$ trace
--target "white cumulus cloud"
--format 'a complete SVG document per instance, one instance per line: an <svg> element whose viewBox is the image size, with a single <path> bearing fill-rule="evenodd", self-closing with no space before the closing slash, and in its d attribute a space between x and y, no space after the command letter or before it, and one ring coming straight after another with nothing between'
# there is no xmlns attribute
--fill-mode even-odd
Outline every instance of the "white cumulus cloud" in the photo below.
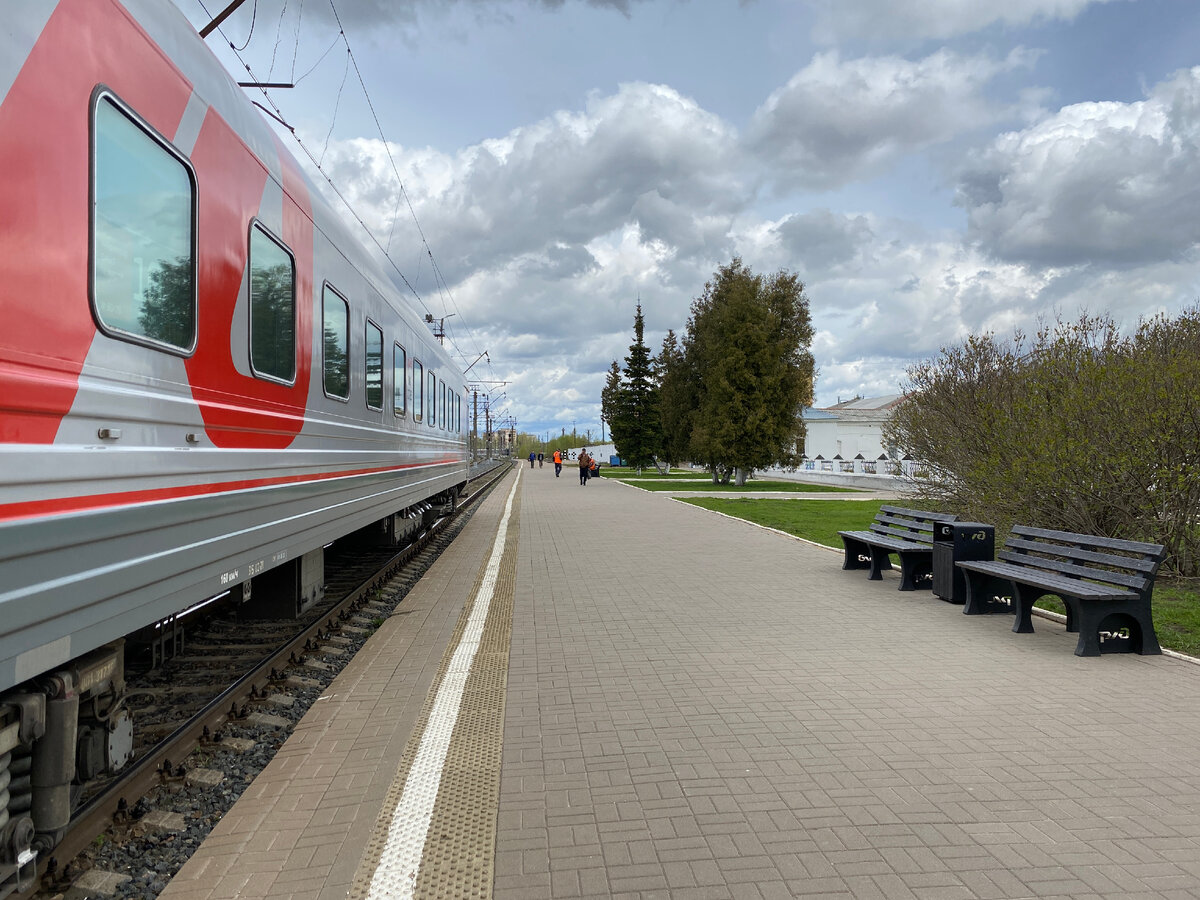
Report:
<svg viewBox="0 0 1200 900"><path fill-rule="evenodd" d="M747 139L749 147L770 168L772 180L783 187L829 188L881 173L903 155L919 151L1012 114L1013 110L995 106L984 97L984 88L1001 73L1032 65L1039 54L1019 47L1000 60L984 56L966 56L943 49L915 62L894 55L842 60L836 51L819 53L785 85L773 92L754 114Z"/></svg>
<svg viewBox="0 0 1200 900"><path fill-rule="evenodd" d="M972 157L959 173L958 202L968 212L969 236L999 258L1041 265L1095 264L1104 268L1183 258L1200 242L1200 219L1195 215L1200 194L1200 67L1181 71L1154 87L1145 100L1134 102L1088 102L1068 106L1025 130L1003 134Z"/></svg>

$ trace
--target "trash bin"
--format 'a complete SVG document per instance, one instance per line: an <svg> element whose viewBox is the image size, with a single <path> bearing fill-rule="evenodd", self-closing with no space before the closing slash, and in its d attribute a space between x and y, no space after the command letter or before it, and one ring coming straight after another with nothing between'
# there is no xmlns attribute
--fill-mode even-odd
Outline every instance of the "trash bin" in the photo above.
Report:
<svg viewBox="0 0 1200 900"><path fill-rule="evenodd" d="M994 559L995 533L994 526L976 522L939 522L935 524L932 557L933 580L932 591L935 595L949 602L966 604L966 589L964 573L955 566L955 562L970 560L990 560Z"/></svg>

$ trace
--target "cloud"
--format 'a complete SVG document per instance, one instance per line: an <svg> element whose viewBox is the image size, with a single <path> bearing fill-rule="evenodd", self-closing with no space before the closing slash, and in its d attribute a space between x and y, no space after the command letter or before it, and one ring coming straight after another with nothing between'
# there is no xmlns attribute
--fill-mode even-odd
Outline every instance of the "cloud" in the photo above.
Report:
<svg viewBox="0 0 1200 900"><path fill-rule="evenodd" d="M487 379L507 382L505 406L521 427L599 427L598 400L609 363L627 355L636 300L646 311L647 343L656 351L667 328L682 334L691 302L716 267L738 253L760 273L785 267L800 274L812 303L819 402L898 390L907 365L979 331L1033 330L1048 311L1106 310L1127 319L1149 310L1175 308L1200 282L1186 206L1195 171L1200 74L1184 71L1156 88L1139 104L1081 104L1041 118L977 151L956 180L971 232L928 232L914 224L860 211L790 202L771 220L754 208L763 173L784 168L775 185L829 187L880 172L905 155L956 139L1016 112L987 99L1002 74L1031 64L1035 53L1018 49L1003 60L941 51L914 62L896 57L847 60L822 53L762 105L743 138L726 122L670 86L638 82L455 152L362 140L331 142L324 164L426 299L456 327L472 327L471 345L491 353ZM1079 265L1094 258L1078 248L1141 241L1144 247L1163 246L1156 228L1177 243L1172 254L1134 256L1125 270ZM1104 237L1116 196L1135 187L1158 199L1143 211L1144 193L1130 208L1140 234ZM396 185L389 148L454 303L434 287L424 246ZM1076 166L1094 156L1109 168L1078 173ZM1169 223L1144 219L1165 213Z"/></svg>
<svg viewBox="0 0 1200 900"><path fill-rule="evenodd" d="M958 175L957 202L967 211L970 238L1001 259L1047 266L1090 264L1106 268L1185 258L1200 241L1200 221L1195 214L1200 186L1200 67L1181 71L1154 87L1146 100L1131 103L1093 102L1070 105L1025 130L1000 135L989 147L974 154Z"/></svg>
<svg viewBox="0 0 1200 900"><path fill-rule="evenodd" d="M710 253L732 217L750 201L735 133L718 117L701 109L694 101L665 86L633 82L606 96L592 95L581 113L562 112L452 154L391 147L424 233L441 254L439 260L450 282L526 254L541 254L546 265L564 247L580 247L631 222L638 224L647 242L666 241L683 253ZM397 207L395 179L382 142L362 139L330 145L326 163L338 184L350 184L351 202L368 210L377 229L392 231L390 220ZM409 228L407 207L400 203L396 229Z"/></svg>
<svg viewBox="0 0 1200 900"><path fill-rule="evenodd" d="M566 4L567 0L525 0L519 4L511 0L408 0L402 3L391 0L355 0L340 4L335 17L332 5L316 4L312 11L304 10L306 14L331 23L339 22L344 26L365 29L364 34L377 32L380 28L395 25L408 29L419 24L423 15L436 15L459 9L465 10L484 20L513 19L513 13L509 11L530 4L549 10L559 10ZM627 17L631 16L635 7L647 0L584 0L588 6L616 11Z"/></svg>
<svg viewBox="0 0 1200 900"><path fill-rule="evenodd" d="M902 156L949 140L957 135L1013 114L1013 109L996 107L985 98L983 88L1001 73L1032 66L1038 53L1017 47L1002 61L983 56L965 56L943 49L915 62L894 56L868 57L843 61L835 50L818 54L784 86L773 92L754 114L747 137L748 146L771 172L771 178L781 187L831 188L882 172Z"/></svg>
<svg viewBox="0 0 1200 900"><path fill-rule="evenodd" d="M801 273L806 278L818 276L858 259L875 237L867 217L860 215L849 216L834 213L827 209L818 209L801 214L790 215L774 226L774 230L791 263L788 267Z"/></svg>
<svg viewBox="0 0 1200 900"><path fill-rule="evenodd" d="M918 40L929 38L944 39L977 31L993 25L1019 27L1055 20L1071 20L1091 4L1113 2L1113 0L1005 0L1001 2L982 2L975 0L806 0L818 15L814 35L824 43L846 38L866 38Z"/></svg>

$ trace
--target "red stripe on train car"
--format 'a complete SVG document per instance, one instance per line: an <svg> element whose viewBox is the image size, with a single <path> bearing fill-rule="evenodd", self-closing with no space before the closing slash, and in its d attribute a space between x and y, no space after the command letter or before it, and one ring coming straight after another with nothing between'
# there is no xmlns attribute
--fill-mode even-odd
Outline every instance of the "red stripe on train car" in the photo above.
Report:
<svg viewBox="0 0 1200 900"><path fill-rule="evenodd" d="M77 392L78 377L96 331L89 307L88 290L90 97L93 89L102 80L163 134L175 134L193 87L161 51L142 52L134 48L155 46L119 4L105 0L62 0L48 21L0 107L0 170L6 174L0 201L0 355L7 363L0 367L0 443L51 443Z"/></svg>
<svg viewBox="0 0 1200 900"><path fill-rule="evenodd" d="M284 195L285 240L296 255L297 287L307 286L307 291L297 291L297 344L302 349L298 359L296 382L290 386L238 373L230 340L248 257L248 230L251 219L259 213L269 172L222 117L209 108L191 156L199 187L198 256L199 317L197 350L186 362L189 383L205 424L207 435L217 447L272 449L288 448L303 426L311 366L313 227L309 216Z"/></svg>
<svg viewBox="0 0 1200 900"><path fill-rule="evenodd" d="M255 488L322 482L335 479L413 470L463 462L458 457L448 457L441 460L425 463L339 471L314 475L280 476L218 483L172 487L20 502L0 505L0 522L126 507L167 500L188 499Z"/></svg>

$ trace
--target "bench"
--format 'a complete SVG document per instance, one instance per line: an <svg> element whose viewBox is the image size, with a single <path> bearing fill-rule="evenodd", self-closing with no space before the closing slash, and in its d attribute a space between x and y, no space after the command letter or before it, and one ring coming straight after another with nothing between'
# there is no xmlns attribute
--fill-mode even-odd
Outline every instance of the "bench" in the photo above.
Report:
<svg viewBox="0 0 1200 900"><path fill-rule="evenodd" d="M890 554L895 553L900 559L901 577L899 590L908 591L930 586L932 581L932 550L935 523L956 521L956 515L884 505L866 531L839 531L846 551L842 569L869 569L869 580L880 580L882 571L892 569Z"/></svg>
<svg viewBox="0 0 1200 900"><path fill-rule="evenodd" d="M1147 656L1162 653L1152 623L1151 600L1154 579L1165 553L1161 545L1015 525L995 561L959 561L955 564L967 574L965 615L1005 611L1015 612L1014 633L1033 633L1031 615L1035 601L1049 593L1061 598L1066 608L1066 631L1079 634L1075 655L1098 656L1103 645L1105 652L1137 652Z"/></svg>

